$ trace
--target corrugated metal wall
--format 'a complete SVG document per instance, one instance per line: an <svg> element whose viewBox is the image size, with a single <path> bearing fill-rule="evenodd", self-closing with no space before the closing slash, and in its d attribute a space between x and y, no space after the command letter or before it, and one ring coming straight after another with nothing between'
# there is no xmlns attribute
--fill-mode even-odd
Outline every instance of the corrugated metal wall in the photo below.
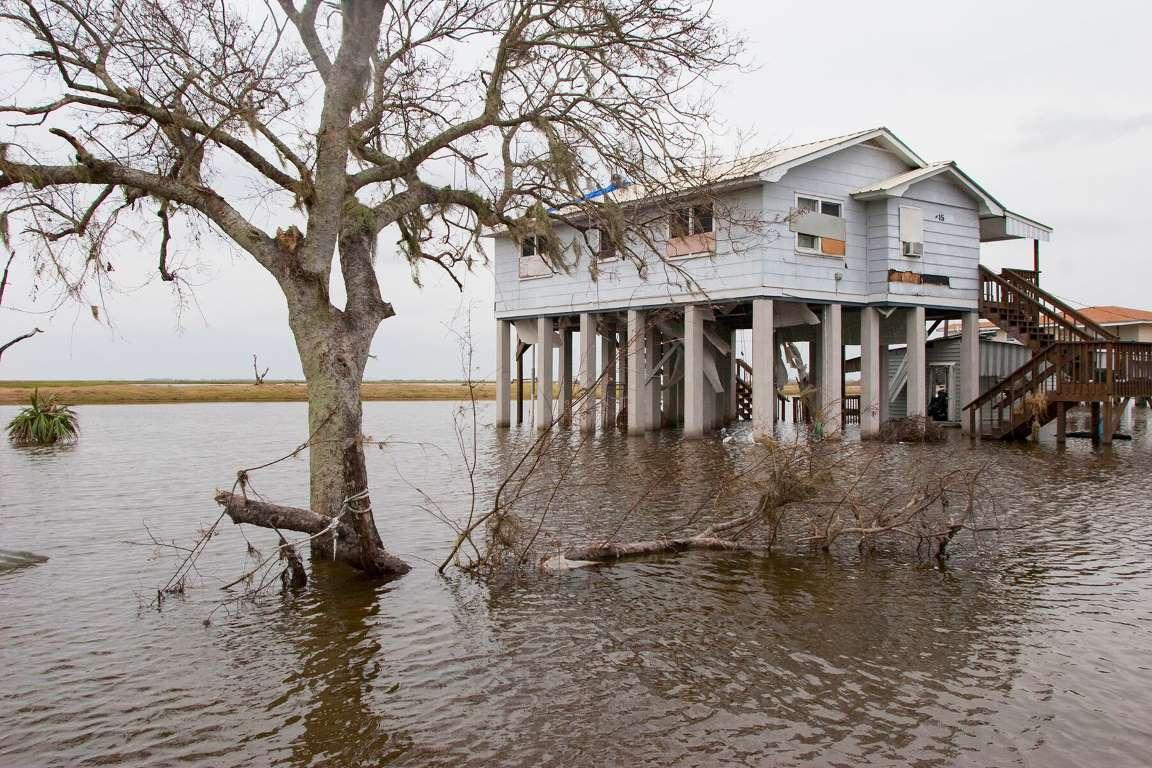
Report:
<svg viewBox="0 0 1152 768"><path fill-rule="evenodd" d="M1002 342L982 338L980 345L980 363L981 367L980 392L986 391L1031 358L1031 352L1027 347L1011 342ZM960 363L961 341L959 335L945 339L937 339L928 343L926 351L926 362L929 368L934 363ZM890 402L889 409L890 419L904 418L907 414L906 389L902 388ZM907 350L901 347L890 351L888 375L890 382L902 364ZM957 416L965 403L955 402L950 410ZM934 387L930 386L926 389L929 399L934 393ZM950 398L959 398L959 392L950 392Z"/></svg>

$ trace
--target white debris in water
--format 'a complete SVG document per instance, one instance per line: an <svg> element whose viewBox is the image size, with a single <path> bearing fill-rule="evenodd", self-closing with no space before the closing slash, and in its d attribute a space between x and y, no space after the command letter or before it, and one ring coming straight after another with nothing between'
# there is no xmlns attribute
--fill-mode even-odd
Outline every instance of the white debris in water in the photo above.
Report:
<svg viewBox="0 0 1152 768"><path fill-rule="evenodd" d="M540 568L543 572L557 573L579 568L599 565L597 561L577 560L570 560L562 555L557 555L541 561Z"/></svg>

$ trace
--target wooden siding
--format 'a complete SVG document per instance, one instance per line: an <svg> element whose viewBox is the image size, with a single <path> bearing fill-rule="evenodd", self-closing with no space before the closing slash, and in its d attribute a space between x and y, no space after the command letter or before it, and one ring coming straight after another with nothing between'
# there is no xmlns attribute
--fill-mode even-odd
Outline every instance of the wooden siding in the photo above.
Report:
<svg viewBox="0 0 1152 768"><path fill-rule="evenodd" d="M865 202L851 198L853 191L910 169L898 156L876 147L857 145L789 170L778 182L756 184L721 196L719 205L736 211L731 221L716 217L716 254L675 259L676 267L685 270L712 300L765 296L786 300L834 301L848 304L893 303L976 308L978 293L979 224L975 202L955 185L936 178L913 185L905 197ZM534 279L519 279L517 246L508 238L496 238L493 259L496 284L495 315L506 318L567 314L582 311L611 311L701 300L703 295L686 293L684 279L654 253L647 258L647 279L641 278L635 265L618 260L599 263L597 280L591 277L586 249L568 272ZM787 217L799 194L841 202L845 226L846 253L840 257L799 252L787 222L756 230L738 223L741 219L761 221ZM924 258L906 259L900 256L898 207L902 204L918 206L924 210ZM888 270L895 268L949 276L950 287L888 283ZM559 230L556 235L567 242L574 238L574 232Z"/></svg>

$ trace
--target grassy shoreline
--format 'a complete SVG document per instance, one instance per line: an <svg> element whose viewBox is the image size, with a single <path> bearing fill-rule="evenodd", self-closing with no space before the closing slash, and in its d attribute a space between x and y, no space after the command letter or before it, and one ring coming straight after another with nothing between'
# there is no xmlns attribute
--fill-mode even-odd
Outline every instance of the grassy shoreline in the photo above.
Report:
<svg viewBox="0 0 1152 768"><path fill-rule="evenodd" d="M150 404L236 402L288 402L307 401L307 386L301 381L267 381L260 386L248 381L80 381L0 381L0 405L23 405L27 403L34 389L39 389L42 396L54 396L58 401L74 405L97 404ZM467 400L469 396L467 383L459 381L397 381L366 381L363 386L363 399L367 401L422 401L439 400L454 401ZM492 400L495 396L495 383L477 381L474 385L476 400Z"/></svg>

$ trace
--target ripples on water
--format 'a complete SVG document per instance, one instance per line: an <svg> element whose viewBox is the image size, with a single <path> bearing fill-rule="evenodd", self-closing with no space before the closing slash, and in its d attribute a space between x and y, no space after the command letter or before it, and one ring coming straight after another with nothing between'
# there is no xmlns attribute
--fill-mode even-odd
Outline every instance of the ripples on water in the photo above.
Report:
<svg viewBox="0 0 1152 768"><path fill-rule="evenodd" d="M145 520L158 538L186 541L217 514L211 489L230 485L234 469L274 458L305 436L302 404L80 407L83 438L71 449L0 450L0 546L50 554L49 563L0 575L0 766L515 765L1147 765L1152 744L1152 538L1149 525L1152 455L1147 412L1136 411L1133 441L1101 452L1078 440L1061 452L1050 441L1036 446L902 446L893 460L911 466L953 455L964 462L994 461L991 485L1005 498L1012 524L1026 526L980 548L963 548L943 572L903 556L753 557L702 552L492 586L436 577L429 562L445 554L451 534L418 507L420 487L451 511L467 502L466 479L452 449L451 405L432 403L367 403L365 431L392 444L368 457L382 533L417 569L396 583L374 589L323 568L308 590L201 622L219 596L218 579L242 573L245 549L239 532L229 524L202 562L203 583L160 613L137 611L173 567L143 545ZM582 486L558 507L552 524L566 535L605 529L644 480L666 476L636 522L642 529L665 530L706 498L710 480L740 462L742 447L711 441L683 445L670 436L630 439L612 435L583 446L574 462ZM256 489L283 503L305 503L306 460L296 458L256 475ZM481 482L489 489L512 436L483 429ZM258 546L272 546L265 531L250 533Z"/></svg>

